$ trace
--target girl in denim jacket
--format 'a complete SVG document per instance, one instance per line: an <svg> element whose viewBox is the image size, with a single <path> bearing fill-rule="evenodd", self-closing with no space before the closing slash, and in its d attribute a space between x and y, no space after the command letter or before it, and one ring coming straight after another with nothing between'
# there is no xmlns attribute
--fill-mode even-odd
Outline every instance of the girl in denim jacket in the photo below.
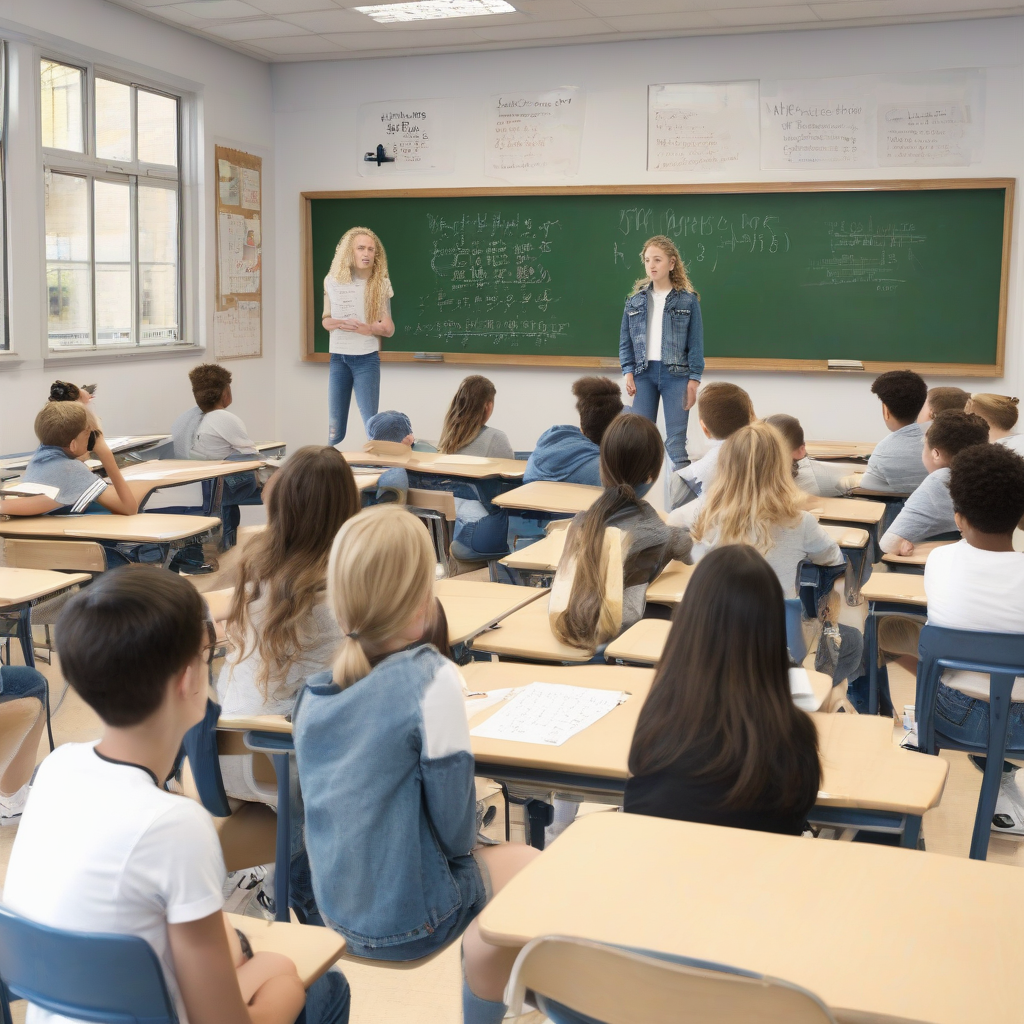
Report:
<svg viewBox="0 0 1024 1024"><path fill-rule="evenodd" d="M497 1024L506 1014L502 996L517 951L485 943L474 920L490 897L538 852L517 843L477 849L474 767L461 677L455 665L422 640L433 611L434 555L426 530L410 512L395 505L369 507L345 523L336 536L329 560L327 597L344 635L332 670L311 677L293 713L296 756L304 800L306 844L317 905L326 924L346 937L350 952L371 959L402 961L419 959L463 936L464 977L463 1010L465 1024Z"/></svg>
<svg viewBox="0 0 1024 1024"><path fill-rule="evenodd" d="M657 235L647 240L641 252L647 276L637 281L633 293L626 301L620 331L620 363L628 395L633 398L633 412L656 422L660 399L664 403L667 451L674 471L688 464L686 445L688 413L696 402L697 390L704 368L703 333L699 296L689 279L677 247L667 236Z"/></svg>

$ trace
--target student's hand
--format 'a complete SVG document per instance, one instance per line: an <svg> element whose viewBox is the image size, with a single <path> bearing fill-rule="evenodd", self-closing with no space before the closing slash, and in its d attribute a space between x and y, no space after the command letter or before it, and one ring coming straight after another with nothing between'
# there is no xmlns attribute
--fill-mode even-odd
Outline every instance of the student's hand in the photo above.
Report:
<svg viewBox="0 0 1024 1024"><path fill-rule="evenodd" d="M914 543L909 541L910 540L902 539L897 549L897 554L901 556L908 556L912 554L915 548Z"/></svg>
<svg viewBox="0 0 1024 1024"><path fill-rule="evenodd" d="M688 381L686 398L684 404L684 411L688 411L694 407L696 403L698 390L700 382L692 379Z"/></svg>
<svg viewBox="0 0 1024 1024"><path fill-rule="evenodd" d="M337 318L330 317L326 317L322 319L323 326L327 331L332 331L344 328L342 326L345 321Z"/></svg>
<svg viewBox="0 0 1024 1024"><path fill-rule="evenodd" d="M636 393L635 379L633 373L628 373L624 375L626 391L629 397L634 397Z"/></svg>
<svg viewBox="0 0 1024 1024"><path fill-rule="evenodd" d="M347 318L337 322L340 329L345 331L369 336L373 333L371 327L367 324L355 318Z"/></svg>

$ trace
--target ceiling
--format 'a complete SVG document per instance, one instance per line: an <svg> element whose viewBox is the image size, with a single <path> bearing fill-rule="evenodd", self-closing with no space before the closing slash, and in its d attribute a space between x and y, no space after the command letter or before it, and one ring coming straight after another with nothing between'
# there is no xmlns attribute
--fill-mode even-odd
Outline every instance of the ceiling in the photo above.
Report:
<svg viewBox="0 0 1024 1024"><path fill-rule="evenodd" d="M1023 0L807 0L798 3L781 0L511 0L517 12L510 14L380 25L352 7L382 0L183 0L110 0L115 3L269 62L364 58L706 34L904 23L1024 14Z"/></svg>

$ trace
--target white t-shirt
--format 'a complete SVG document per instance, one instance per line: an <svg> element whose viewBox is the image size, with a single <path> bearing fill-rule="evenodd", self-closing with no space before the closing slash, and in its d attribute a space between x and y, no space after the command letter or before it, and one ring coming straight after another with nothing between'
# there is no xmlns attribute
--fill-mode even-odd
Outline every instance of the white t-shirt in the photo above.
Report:
<svg viewBox="0 0 1024 1024"><path fill-rule="evenodd" d="M325 280L325 313L329 312L332 317L343 319L354 317L367 323L371 322L365 311L365 297L366 279L354 278L349 283L342 283L329 276ZM330 332L330 354L361 355L379 351L379 338L372 335L363 335L352 331L334 330ZM390 299L395 295L389 279L387 285L387 302L386 315L391 316Z"/></svg>
<svg viewBox="0 0 1024 1024"><path fill-rule="evenodd" d="M1020 434L1012 434L1000 439L997 442L1009 448L1019 455L1024 456L1024 435Z"/></svg>
<svg viewBox="0 0 1024 1024"><path fill-rule="evenodd" d="M661 361L662 356L662 339L665 304L669 291L660 292L652 288L650 293L651 299L647 324L647 362Z"/></svg>
<svg viewBox="0 0 1024 1024"><path fill-rule="evenodd" d="M238 416L226 409L216 409L205 414L200 422L191 452L191 458L202 460L222 460L236 454L249 454L258 455L258 451L248 434L244 423Z"/></svg>
<svg viewBox="0 0 1024 1024"><path fill-rule="evenodd" d="M1013 552L992 552L973 547L965 539L933 550L926 561L924 583L928 606L928 623L954 629L994 632L1024 633L1024 554ZM973 697L989 698L989 678L979 673L948 670L943 674L943 683ZM1024 703L1024 679L1017 678L1011 700Z"/></svg>
<svg viewBox="0 0 1024 1024"><path fill-rule="evenodd" d="M3 892L4 902L17 912L37 922L64 929L136 935L146 940L157 954L182 1024L188 1022L176 981L166 925L200 920L222 909L225 869L220 844L210 815L198 802L164 791L146 768L103 759L92 744L68 743L59 747L41 763L14 842ZM67 1020L30 1005L25 1024L51 1024Z"/></svg>

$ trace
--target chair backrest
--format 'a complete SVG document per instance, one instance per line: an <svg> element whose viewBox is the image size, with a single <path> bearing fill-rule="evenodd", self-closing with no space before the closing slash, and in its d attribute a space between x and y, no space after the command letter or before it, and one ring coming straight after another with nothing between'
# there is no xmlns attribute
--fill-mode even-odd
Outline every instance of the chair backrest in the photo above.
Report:
<svg viewBox="0 0 1024 1024"><path fill-rule="evenodd" d="M137 936L65 931L30 921L0 904L0 978L14 996L25 999L47 1011L75 1019L113 1024L175 1024L178 1018L156 954L146 941Z"/></svg>
<svg viewBox="0 0 1024 1024"><path fill-rule="evenodd" d="M825 1005L812 993L783 981L718 964L558 936L546 936L531 941L518 955L509 984L511 1011L521 1012L523 998L530 991L539 1009L555 1024L714 1024L836 1024Z"/></svg>
<svg viewBox="0 0 1024 1024"><path fill-rule="evenodd" d="M785 600L785 606L787 645L792 660L798 664L802 663L807 654L807 648L803 632L802 617L802 604L799 598Z"/></svg>
<svg viewBox="0 0 1024 1024"><path fill-rule="evenodd" d="M406 502L411 510L420 509L438 512L449 522L454 522L456 518L456 510L453 492L411 488L407 491Z"/></svg>
<svg viewBox="0 0 1024 1024"><path fill-rule="evenodd" d="M959 630L926 624L922 629L919 642L919 655L915 713L918 721L919 747L927 752L935 752L934 707L942 672L948 669L977 672L990 676L990 697L1005 709L1009 703L1015 677L1024 675L1024 633L1017 634ZM1005 725L1005 710L1002 717Z"/></svg>
<svg viewBox="0 0 1024 1024"><path fill-rule="evenodd" d="M215 817L229 817L232 812L224 786L220 768L217 734L217 725L222 707L208 697L204 719L188 731L183 738L183 743L200 800L205 808Z"/></svg>
<svg viewBox="0 0 1024 1024"><path fill-rule="evenodd" d="M87 572L104 572L107 566L105 549L98 543L90 541L47 540L6 538L3 543L5 562L8 567Z"/></svg>

